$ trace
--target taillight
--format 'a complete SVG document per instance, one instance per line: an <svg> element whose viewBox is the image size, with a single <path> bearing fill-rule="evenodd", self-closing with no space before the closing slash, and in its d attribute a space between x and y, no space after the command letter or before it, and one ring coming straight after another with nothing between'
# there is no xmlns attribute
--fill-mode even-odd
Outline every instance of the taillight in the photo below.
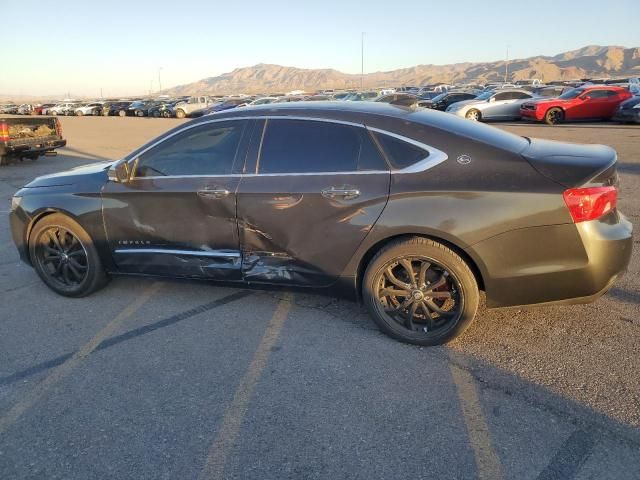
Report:
<svg viewBox="0 0 640 480"><path fill-rule="evenodd" d="M3 141L9 141L9 133L8 124L5 122L0 122L0 142Z"/></svg>
<svg viewBox="0 0 640 480"><path fill-rule="evenodd" d="M615 208L617 203L617 188L613 186L604 186L600 187L576 188L566 190L563 195L565 201L572 217L574 223L598 219Z"/></svg>

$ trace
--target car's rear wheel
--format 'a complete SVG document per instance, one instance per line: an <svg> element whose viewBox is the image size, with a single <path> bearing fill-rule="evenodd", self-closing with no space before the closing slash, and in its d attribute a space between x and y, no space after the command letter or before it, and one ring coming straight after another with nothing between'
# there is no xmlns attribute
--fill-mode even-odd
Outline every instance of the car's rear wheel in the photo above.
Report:
<svg viewBox="0 0 640 480"><path fill-rule="evenodd" d="M121 117L125 117L127 114L125 110L120 110L118 113L119 116Z"/></svg>
<svg viewBox="0 0 640 480"><path fill-rule="evenodd" d="M469 120L476 121L480 121L481 119L481 114L479 110L475 109L471 109L466 113L465 118Z"/></svg>
<svg viewBox="0 0 640 480"><path fill-rule="evenodd" d="M545 117L545 122L550 125L555 125L561 123L564 119L564 112L559 108L551 108L546 112Z"/></svg>
<svg viewBox="0 0 640 480"><path fill-rule="evenodd" d="M83 116L83 112L81 111L76 111L75 114L77 116Z"/></svg>
<svg viewBox="0 0 640 480"><path fill-rule="evenodd" d="M384 333L400 341L425 346L439 345L447 342L463 333L475 316L479 299L478 286L472 271L462 258L446 246L422 237L413 237L392 242L379 251L369 263L363 279L363 299L374 321Z"/></svg>
<svg viewBox="0 0 640 480"><path fill-rule="evenodd" d="M81 297L89 294L103 287L108 281L108 277L103 268L96 249L92 240L85 230L74 220L61 214L53 214L45 217L36 224L30 236L29 247L30 257L37 273L47 286L60 295L72 297Z"/></svg>
<svg viewBox="0 0 640 480"><path fill-rule="evenodd" d="M176 110L176 118L180 119L185 118L186 115L184 111L180 109Z"/></svg>
<svg viewBox="0 0 640 480"><path fill-rule="evenodd" d="M57 112L55 111L50 111L52 112L48 113L49 115L53 116L57 116Z"/></svg>

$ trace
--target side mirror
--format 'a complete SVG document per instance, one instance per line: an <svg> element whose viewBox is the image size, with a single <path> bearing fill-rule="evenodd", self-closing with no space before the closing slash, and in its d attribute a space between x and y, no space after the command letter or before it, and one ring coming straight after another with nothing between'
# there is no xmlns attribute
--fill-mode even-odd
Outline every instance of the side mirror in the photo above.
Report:
<svg viewBox="0 0 640 480"><path fill-rule="evenodd" d="M108 177L110 181L121 183L126 183L130 179L131 173L129 163L125 161L121 161L111 166L108 171Z"/></svg>

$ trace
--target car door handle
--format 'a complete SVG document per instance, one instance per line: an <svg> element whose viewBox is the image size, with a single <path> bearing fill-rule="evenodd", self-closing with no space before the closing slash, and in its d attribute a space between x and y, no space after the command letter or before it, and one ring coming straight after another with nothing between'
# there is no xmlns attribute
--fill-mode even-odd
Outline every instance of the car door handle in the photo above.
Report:
<svg viewBox="0 0 640 480"><path fill-rule="evenodd" d="M335 198L342 198L346 200L356 198L360 196L360 192L357 188L345 187L332 187L334 186L321 190L321 194L326 198L334 199Z"/></svg>
<svg viewBox="0 0 640 480"><path fill-rule="evenodd" d="M222 188L217 188L213 189L204 189L197 191L197 195L203 198L214 199L219 199L227 197L230 193L230 191L226 189Z"/></svg>

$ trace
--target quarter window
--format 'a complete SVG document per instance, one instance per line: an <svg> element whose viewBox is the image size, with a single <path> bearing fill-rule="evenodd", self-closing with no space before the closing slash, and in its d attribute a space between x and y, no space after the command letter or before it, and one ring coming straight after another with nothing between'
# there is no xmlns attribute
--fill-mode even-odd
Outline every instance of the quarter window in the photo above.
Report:
<svg viewBox="0 0 640 480"><path fill-rule="evenodd" d="M189 129L168 139L157 146L141 155L138 159L135 176L139 177L160 176L207 175L223 175L231 173L245 123L244 121L229 122L209 124Z"/></svg>
<svg viewBox="0 0 640 480"><path fill-rule="evenodd" d="M376 133L376 136L393 168L398 169L405 168L425 159L429 156L429 152L417 146L389 135L381 134Z"/></svg>
<svg viewBox="0 0 640 480"><path fill-rule="evenodd" d="M268 174L289 173L350 172L360 170L389 170L385 162L364 128L322 121L302 120L268 120L262 145L258 168L258 173Z"/></svg>

